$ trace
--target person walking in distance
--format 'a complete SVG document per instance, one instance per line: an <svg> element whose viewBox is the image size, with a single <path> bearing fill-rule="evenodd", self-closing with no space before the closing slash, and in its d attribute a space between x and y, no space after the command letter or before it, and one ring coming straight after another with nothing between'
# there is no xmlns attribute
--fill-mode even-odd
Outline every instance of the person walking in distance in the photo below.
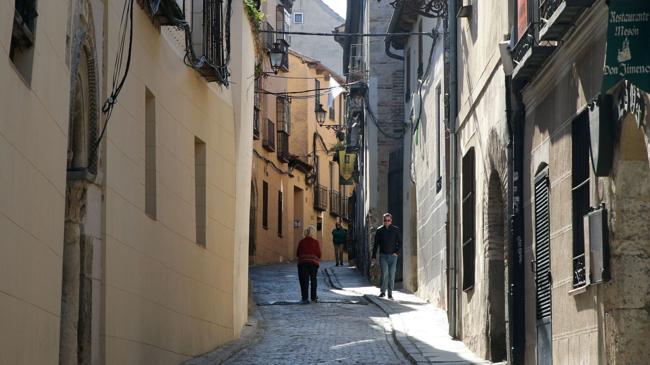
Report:
<svg viewBox="0 0 650 365"><path fill-rule="evenodd" d="M314 237L316 230L315 226L309 225L304 232L304 238L299 242L296 254L298 261L298 271L301 293L302 304L309 304L308 295L309 284L311 284L311 301L315 303L318 301L317 292L317 276L321 255L320 243Z"/></svg>
<svg viewBox="0 0 650 365"><path fill-rule="evenodd" d="M332 231L332 235L335 252L336 266L343 266L343 255L344 247L347 242L347 231L342 226L340 222L336 222L336 228Z"/></svg>
<svg viewBox="0 0 650 365"><path fill-rule="evenodd" d="M384 297L388 289L388 299L393 299L392 292L393 292L397 260L402 248L402 239L401 232L398 227L392 225L392 215L386 212L383 216L383 225L376 230L372 258L372 263L375 264L378 250L380 254L381 284L379 297Z"/></svg>

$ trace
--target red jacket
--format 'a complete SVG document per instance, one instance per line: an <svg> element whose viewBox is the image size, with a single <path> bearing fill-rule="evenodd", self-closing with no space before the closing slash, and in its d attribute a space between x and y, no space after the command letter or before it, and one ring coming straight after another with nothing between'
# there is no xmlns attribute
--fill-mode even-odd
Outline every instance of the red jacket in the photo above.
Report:
<svg viewBox="0 0 650 365"><path fill-rule="evenodd" d="M299 242L296 255L298 259L298 263L311 263L319 265L320 260L321 256L321 252L319 242L315 239L309 236L304 238Z"/></svg>

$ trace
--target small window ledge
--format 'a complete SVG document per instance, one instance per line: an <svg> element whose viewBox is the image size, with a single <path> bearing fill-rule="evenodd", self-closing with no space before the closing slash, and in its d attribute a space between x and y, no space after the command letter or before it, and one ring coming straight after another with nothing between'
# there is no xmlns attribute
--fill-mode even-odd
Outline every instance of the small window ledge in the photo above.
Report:
<svg viewBox="0 0 650 365"><path fill-rule="evenodd" d="M583 285L578 287L572 288L574 289L569 290L568 294L572 296L574 296L587 292L587 291L589 284L585 284Z"/></svg>

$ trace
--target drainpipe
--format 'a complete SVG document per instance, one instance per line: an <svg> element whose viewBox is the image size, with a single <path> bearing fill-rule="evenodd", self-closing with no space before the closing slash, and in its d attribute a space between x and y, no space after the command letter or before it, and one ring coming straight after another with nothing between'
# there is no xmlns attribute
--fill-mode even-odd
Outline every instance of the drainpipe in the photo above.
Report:
<svg viewBox="0 0 650 365"><path fill-rule="evenodd" d="M457 118L458 114L457 105L457 22L455 11L457 8L457 0L450 0L448 10L449 48L450 61L449 72L449 113L448 124L450 132L450 197L449 206L450 210L449 221L450 236L449 247L449 254L450 260L449 264L450 284L449 305L450 313L449 334L454 338L458 338L458 323L457 319L458 315L457 292L457 272L456 267L458 259L457 248L457 181Z"/></svg>

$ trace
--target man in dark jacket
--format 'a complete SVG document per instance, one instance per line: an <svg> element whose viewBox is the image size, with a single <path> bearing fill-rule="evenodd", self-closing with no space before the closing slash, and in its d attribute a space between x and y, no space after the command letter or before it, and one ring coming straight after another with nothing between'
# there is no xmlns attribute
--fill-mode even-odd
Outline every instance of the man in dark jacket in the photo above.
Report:
<svg viewBox="0 0 650 365"><path fill-rule="evenodd" d="M402 238L401 233L398 227L392 225L392 215L386 212L383 216L383 225L377 229L375 235L372 259L374 264L376 261L377 252L379 249L380 255L381 279L381 289L379 297L384 297L388 288L388 298L393 300L392 292L394 287L394 283L397 260L402 248Z"/></svg>

